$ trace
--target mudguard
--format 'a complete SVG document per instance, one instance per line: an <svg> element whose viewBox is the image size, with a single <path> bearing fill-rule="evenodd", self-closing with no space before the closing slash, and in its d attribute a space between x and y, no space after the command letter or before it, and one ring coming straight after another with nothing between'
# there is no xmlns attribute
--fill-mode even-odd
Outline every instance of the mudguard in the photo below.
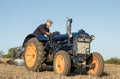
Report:
<svg viewBox="0 0 120 79"><path fill-rule="evenodd" d="M22 47L24 47L27 41L32 38L36 38L40 41L41 41L45 42L49 40L46 36L37 34L29 34L25 39L23 43Z"/></svg>

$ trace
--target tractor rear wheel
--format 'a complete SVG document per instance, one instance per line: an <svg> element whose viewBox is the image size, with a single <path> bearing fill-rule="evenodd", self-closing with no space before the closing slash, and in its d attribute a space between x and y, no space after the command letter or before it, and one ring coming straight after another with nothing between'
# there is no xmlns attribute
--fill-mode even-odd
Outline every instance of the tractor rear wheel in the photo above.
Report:
<svg viewBox="0 0 120 79"><path fill-rule="evenodd" d="M57 72L57 74L66 76L67 75L70 73L71 65L70 55L65 51L61 50L57 52L54 58L54 70L56 74Z"/></svg>
<svg viewBox="0 0 120 79"><path fill-rule="evenodd" d="M37 38L33 38L29 39L27 43L26 42L24 57L25 62L25 66L28 70L33 71L38 71L42 69L42 66L45 60L45 57L44 57L46 53L44 50L45 46L44 48L43 43L38 41Z"/></svg>
<svg viewBox="0 0 120 79"><path fill-rule="evenodd" d="M92 53L91 57L87 60L87 64L90 64L88 65L92 64L94 66L92 67L87 68L87 73L90 75L95 76L99 76L97 77L101 76L102 73L104 69L104 62L103 58L99 53L96 52Z"/></svg>

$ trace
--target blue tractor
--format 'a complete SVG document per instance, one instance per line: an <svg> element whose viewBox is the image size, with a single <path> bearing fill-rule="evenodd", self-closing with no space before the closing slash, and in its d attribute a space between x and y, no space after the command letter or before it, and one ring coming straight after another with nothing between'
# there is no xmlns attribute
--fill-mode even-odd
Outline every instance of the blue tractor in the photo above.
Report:
<svg viewBox="0 0 120 79"><path fill-rule="evenodd" d="M25 39L23 44L24 52L25 67L29 70L31 71L35 71L37 72L44 69L47 66L53 66L55 73L61 75L67 76L72 71L76 68L85 68L88 74L95 76L101 76L102 73L104 69L104 62L103 58L100 54L100 53L95 52L91 53L90 50L91 45L90 47L91 42L95 39L94 35L90 35L83 30L78 30L80 31L71 33L71 29L72 19L67 19L67 33L65 34L61 34L58 32L57 31L52 33L51 35L47 37L42 35L32 34L28 35Z"/></svg>

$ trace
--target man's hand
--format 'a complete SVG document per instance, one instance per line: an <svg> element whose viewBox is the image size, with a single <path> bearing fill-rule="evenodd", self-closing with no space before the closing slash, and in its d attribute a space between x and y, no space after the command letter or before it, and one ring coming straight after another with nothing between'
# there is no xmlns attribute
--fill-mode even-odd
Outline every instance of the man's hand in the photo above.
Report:
<svg viewBox="0 0 120 79"><path fill-rule="evenodd" d="M50 32L46 32L46 35L50 35L51 33Z"/></svg>

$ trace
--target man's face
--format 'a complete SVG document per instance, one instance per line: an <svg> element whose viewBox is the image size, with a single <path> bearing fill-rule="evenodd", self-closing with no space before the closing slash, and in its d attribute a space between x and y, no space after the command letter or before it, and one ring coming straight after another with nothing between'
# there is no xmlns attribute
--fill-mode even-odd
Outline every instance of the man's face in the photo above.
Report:
<svg viewBox="0 0 120 79"><path fill-rule="evenodd" d="M50 22L46 22L48 28L52 26L52 23Z"/></svg>

